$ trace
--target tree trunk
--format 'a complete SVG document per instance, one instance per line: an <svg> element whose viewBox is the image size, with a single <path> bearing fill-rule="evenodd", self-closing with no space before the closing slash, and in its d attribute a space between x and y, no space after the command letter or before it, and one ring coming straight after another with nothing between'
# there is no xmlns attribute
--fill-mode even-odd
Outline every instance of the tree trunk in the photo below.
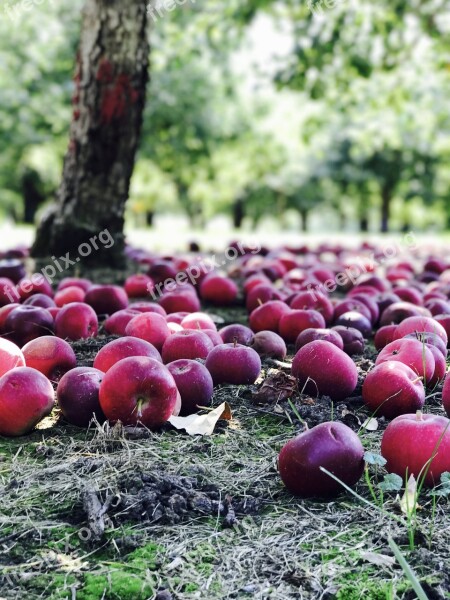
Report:
<svg viewBox="0 0 450 600"><path fill-rule="evenodd" d="M301 225L301 229L305 234L308 230L308 223L309 211L305 210L300 210Z"/></svg>
<svg viewBox="0 0 450 600"><path fill-rule="evenodd" d="M367 215L363 215L365 216L361 216L359 221L360 227L360 232L368 232L369 224Z"/></svg>
<svg viewBox="0 0 450 600"><path fill-rule="evenodd" d="M148 227L152 227L153 226L155 214L154 211L147 211L146 214L146 224Z"/></svg>
<svg viewBox="0 0 450 600"><path fill-rule="evenodd" d="M106 229L114 239L114 246L92 252L91 257L97 264L106 263L111 266L119 266L123 261L124 233L124 212L140 134L148 77L149 48L147 34L147 20L146 3L138 0L86 0L75 77L75 88L69 146L65 159L62 182L58 192L57 204L44 220L38 230L32 253L35 258L76 252L78 246Z"/></svg>
<svg viewBox="0 0 450 600"><path fill-rule="evenodd" d="M40 180L39 176L36 172L30 171L22 177L22 188L24 203L24 209L23 222L27 224L34 224L36 213L40 205L44 202L45 198L40 189Z"/></svg>
<svg viewBox="0 0 450 600"><path fill-rule="evenodd" d="M235 229L241 229L242 227L243 221L245 217L244 203L242 199L237 199L233 206L233 224Z"/></svg>
<svg viewBox="0 0 450 600"><path fill-rule="evenodd" d="M390 210L390 206L392 197L392 190L390 186L386 185L382 187L381 194L381 201L382 199L381 208L381 225L380 229L381 233L387 233L389 230Z"/></svg>

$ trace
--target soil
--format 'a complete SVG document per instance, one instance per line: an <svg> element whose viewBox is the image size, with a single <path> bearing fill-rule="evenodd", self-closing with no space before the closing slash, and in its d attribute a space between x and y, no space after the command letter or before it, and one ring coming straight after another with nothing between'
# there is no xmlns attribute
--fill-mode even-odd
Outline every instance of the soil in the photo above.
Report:
<svg viewBox="0 0 450 600"><path fill-rule="evenodd" d="M220 421L212 437L191 437L167 425L158 433L95 423L86 431L68 425L57 409L30 437L11 440L0 439L0 598L140 599L243 598L370 600L416 597L410 582L394 558L388 540L395 540L430 598L450 598L450 534L447 496L433 497L423 491L412 546L408 528L392 517L403 518L395 492L380 496L378 485L386 473L381 467L371 466L368 477L356 486L357 497L345 493L332 502L301 501L288 494L279 480L276 459L281 446L298 433L328 420L339 420L358 432L366 449L377 454L385 421L379 417L376 431L363 428L370 416L361 399L361 383L366 372L373 367L376 352L369 344L363 355L354 358L359 372L359 386L345 401L335 404L327 397L314 398L300 394L289 370L293 347L285 362L264 361L262 376L254 386L220 386L214 391L214 407L226 400L232 408L233 421ZM116 337L100 333L99 338L73 343L79 366L91 366L98 349ZM245 311L238 308L231 311L212 309L220 323L246 322ZM428 410L442 414L439 387L427 400ZM98 536L90 526L93 518L100 526Z"/></svg>

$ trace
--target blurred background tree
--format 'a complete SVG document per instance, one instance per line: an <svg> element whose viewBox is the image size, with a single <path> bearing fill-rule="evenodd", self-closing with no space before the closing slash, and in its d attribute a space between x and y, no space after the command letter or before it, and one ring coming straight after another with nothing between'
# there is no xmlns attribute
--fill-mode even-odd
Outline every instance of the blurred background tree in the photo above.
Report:
<svg viewBox="0 0 450 600"><path fill-rule="evenodd" d="M310 3L299 0L196 0L150 19L152 52L150 85L141 145L132 182L127 212L128 223L140 227L153 226L163 214L177 214L193 228L200 228L217 215L228 215L230 226L249 228L262 226L266 218L297 230L328 228L372 230L450 228L450 117L447 105L450 91L449 5L445 0L381 0L375 4L362 0L318 0ZM53 199L60 177L70 122L73 66L78 39L82 0L75 0L65 6L44 2L21 14L19 22L12 23L6 16L0 23L0 212L18 221L32 221Z"/></svg>

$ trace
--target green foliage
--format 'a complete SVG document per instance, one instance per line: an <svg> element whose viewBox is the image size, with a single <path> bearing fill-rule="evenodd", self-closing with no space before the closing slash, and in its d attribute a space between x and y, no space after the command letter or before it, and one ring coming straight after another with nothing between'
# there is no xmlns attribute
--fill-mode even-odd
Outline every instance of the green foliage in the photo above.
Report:
<svg viewBox="0 0 450 600"><path fill-rule="evenodd" d="M406 227L416 207L432 205L450 220L449 175L450 141L447 102L450 92L448 49L443 42L448 29L440 3L429 0L362 1L238 0L206 0L182 4L151 22L151 78L140 153L130 191L129 215L142 225L153 212L181 210L196 226L217 213L230 213L237 204L254 224L266 214L292 212L305 218L320 205L327 205L340 216L366 225L385 200L387 220L397 205ZM34 177L41 195L50 200L58 186L71 116L72 72L78 40L82 0L64 4L41 2L22 12L15 23L4 15L0 27L0 212L21 219L20 202L25 175Z"/></svg>

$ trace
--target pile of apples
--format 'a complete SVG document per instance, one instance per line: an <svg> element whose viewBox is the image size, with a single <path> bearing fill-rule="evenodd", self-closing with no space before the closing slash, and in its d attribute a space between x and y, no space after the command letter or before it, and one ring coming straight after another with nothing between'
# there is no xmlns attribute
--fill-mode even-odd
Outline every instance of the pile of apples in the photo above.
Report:
<svg viewBox="0 0 450 600"><path fill-rule="evenodd" d="M354 250L324 244L315 248L246 249L222 270L198 270L196 280L178 278L200 263L198 254L162 256L128 247L128 256L135 261L138 272L120 285L101 285L84 278L65 277L55 289L38 274L26 277L21 257L0 259L0 435L17 436L30 432L54 407L55 397L66 421L85 428L93 418L158 429L174 414L188 415L211 404L215 386L222 384L243 385L255 384L261 374L261 358L284 360L289 354L299 391L315 397L325 395L339 402L356 392L359 372L353 356L362 354L369 340L379 353L362 386L362 397L371 414L393 419L384 433L382 447L388 469L403 476L406 470L417 475L433 454L433 439L440 447L428 470L426 483L438 483L441 472L450 471L450 421L447 417L423 414L427 390L432 391L444 380L450 324L450 262L430 250L410 252L408 256L384 260L380 249L366 244ZM290 441L279 454L280 475L288 488L299 496L325 496L337 493L340 485L319 468L324 467L349 486L357 482L364 470L363 447L357 435L342 423L332 422L321 424ZM90 367L78 367L71 342L98 336L99 332L120 336L103 346ZM214 307L244 305L248 312L248 325L234 323L217 330ZM368 257L362 275L343 277L361 257ZM444 409L450 416L450 378L446 380L442 395ZM326 290L329 282L337 282L331 295ZM151 296L157 287L162 294Z"/></svg>

